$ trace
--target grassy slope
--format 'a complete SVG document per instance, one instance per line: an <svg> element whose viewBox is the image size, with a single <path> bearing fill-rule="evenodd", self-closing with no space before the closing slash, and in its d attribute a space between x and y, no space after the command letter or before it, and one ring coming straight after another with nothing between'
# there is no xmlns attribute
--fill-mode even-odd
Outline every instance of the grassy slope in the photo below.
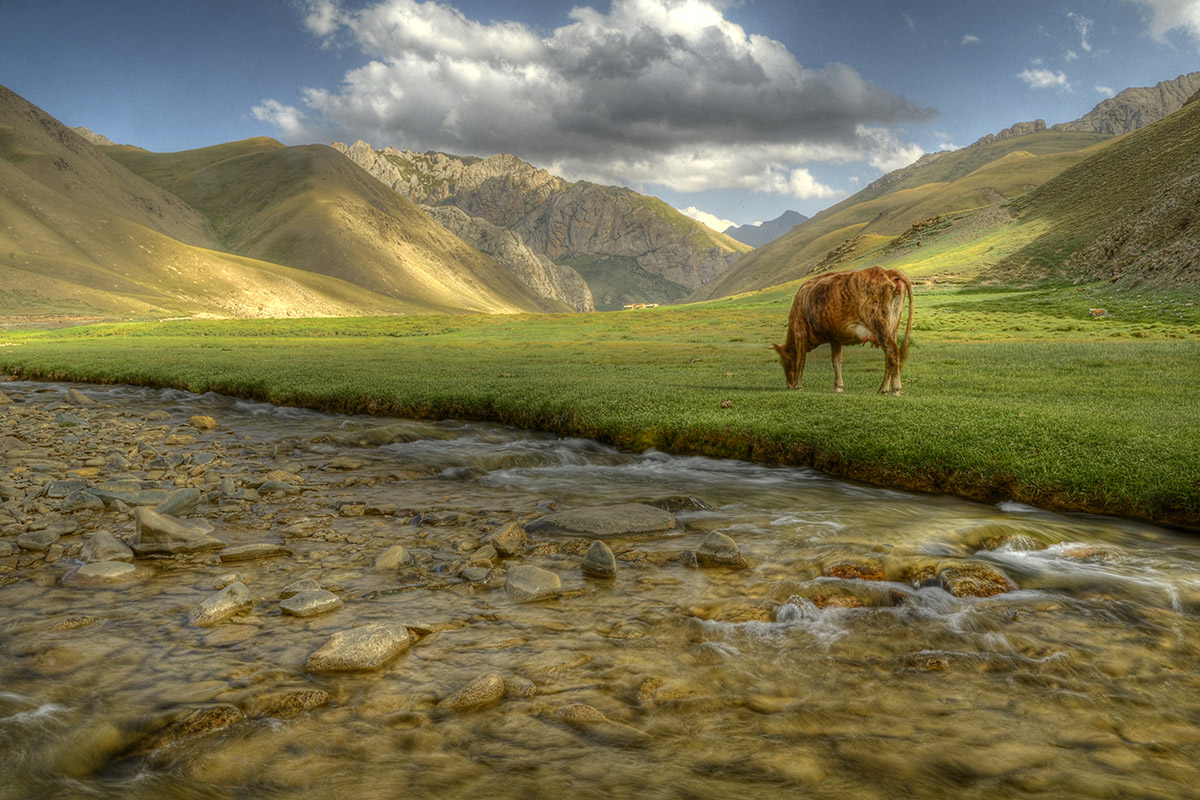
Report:
<svg viewBox="0 0 1200 800"><path fill-rule="evenodd" d="M948 153L923 166L901 170L901 178L885 186L872 186L818 214L778 239L740 260L729 272L706 285L693 296L697 299L712 299L779 284L802 277L831 250L856 235L899 236L913 224L940 214L953 213L988 206L1022 194L1088 157L1104 146L1104 137L1095 134L1057 133L1043 132Z"/></svg>
<svg viewBox="0 0 1200 800"><path fill-rule="evenodd" d="M128 148L113 148L112 155L134 171L179 196L209 217L220 240L231 251L347 280L376 292L434 310L448 311L459 308L490 313L552 309L508 272L431 220L407 199L388 189L329 146L285 147L270 139L253 139L180 153L153 154Z"/></svg>
<svg viewBox="0 0 1200 800"><path fill-rule="evenodd" d="M803 392L784 391L781 369L766 343L781 337L791 290L779 289L706 304L630 313L581 316L451 317L164 324L96 327L7 336L12 345L0 348L0 368L36 376L166 385L345 411L483 418L602 439L624 446L816 466L832 473L886 485L956 493L989 501L1013 499L1049 507L1114 513L1200 525L1200 408L1191 398L1200 376L1200 313L1181 298L1112 296L1070 289L1006 292L936 288L919 292L914 352L905 373L906 396L891 399L874 394L883 372L880 353L862 347L846 350L846 394L834 395L826 350L812 354ZM1148 362L1172 380L1146 381ZM1087 309L1107 305L1114 316L1092 319Z"/></svg>

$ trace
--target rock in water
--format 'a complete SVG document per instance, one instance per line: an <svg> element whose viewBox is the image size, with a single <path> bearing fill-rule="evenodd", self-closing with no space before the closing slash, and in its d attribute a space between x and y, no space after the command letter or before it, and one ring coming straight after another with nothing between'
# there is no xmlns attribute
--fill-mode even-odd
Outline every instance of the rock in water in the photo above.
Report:
<svg viewBox="0 0 1200 800"><path fill-rule="evenodd" d="M209 536L197 528L143 506L134 509L135 525L135 535L131 547L139 555L172 555L224 548L224 542Z"/></svg>
<svg viewBox="0 0 1200 800"><path fill-rule="evenodd" d="M606 579L616 577L616 559L611 549L603 541L597 540L592 543L581 564L581 569L584 575L589 577Z"/></svg>
<svg viewBox="0 0 1200 800"><path fill-rule="evenodd" d="M410 646L412 637L407 628L376 623L370 623L360 627L336 633L321 647L310 655L305 667L309 672L324 672L370 670L379 669Z"/></svg>
<svg viewBox="0 0 1200 800"><path fill-rule="evenodd" d="M656 538L679 535L683 532L674 515L661 509L638 503L581 508L552 513L526 524L525 530L529 533L587 537L599 539L624 538Z"/></svg>
<svg viewBox="0 0 1200 800"><path fill-rule="evenodd" d="M186 517L195 513L200 497L200 491L195 488L182 488L173 492L161 503L152 509L159 514L175 517Z"/></svg>
<svg viewBox="0 0 1200 800"><path fill-rule="evenodd" d="M408 550L401 545L395 545L390 547L378 556L373 563L373 568L384 570L391 570L414 564L414 558Z"/></svg>
<svg viewBox="0 0 1200 800"><path fill-rule="evenodd" d="M326 590L319 589L300 592L280 602L280 607L283 612L290 615L300 617L310 617L335 611L342 607L343 601L333 593Z"/></svg>
<svg viewBox="0 0 1200 800"><path fill-rule="evenodd" d="M76 389L69 389L65 396L65 401L71 404L76 405L89 406L96 405L96 401Z"/></svg>
<svg viewBox="0 0 1200 800"><path fill-rule="evenodd" d="M130 563L118 561L96 561L82 566L64 576L63 581L66 585L84 588L108 588L126 586L140 581L145 574L143 570Z"/></svg>
<svg viewBox="0 0 1200 800"><path fill-rule="evenodd" d="M189 619L192 624L199 627L210 627L215 626L228 619L251 604L252 598L247 587L239 581L231 584L215 594L211 595L191 610L189 614Z"/></svg>
<svg viewBox="0 0 1200 800"><path fill-rule="evenodd" d="M945 567L939 572L938 579L941 586L948 592L957 597L971 596L978 597L987 597L1016 590L1017 586L1007 575L988 565L977 562L963 562L953 566Z"/></svg>
<svg viewBox="0 0 1200 800"><path fill-rule="evenodd" d="M561 580L556 573L530 565L519 565L509 569L505 586L506 592L511 599L518 603L531 602L556 596L561 593Z"/></svg>
<svg viewBox="0 0 1200 800"><path fill-rule="evenodd" d="M524 551L526 540L526 531L517 521L511 521L490 534L483 540L485 544L491 545L500 556L510 557L519 555Z"/></svg>
<svg viewBox="0 0 1200 800"><path fill-rule="evenodd" d="M454 694L440 702L438 707L460 712L464 712L477 709L501 699L505 692L505 684L503 678L495 674L488 674L478 678Z"/></svg>
<svg viewBox="0 0 1200 800"><path fill-rule="evenodd" d="M719 532L713 531L707 535L695 554L697 563L702 567L724 567L736 569L743 569L749 566L747 561L732 538Z"/></svg>

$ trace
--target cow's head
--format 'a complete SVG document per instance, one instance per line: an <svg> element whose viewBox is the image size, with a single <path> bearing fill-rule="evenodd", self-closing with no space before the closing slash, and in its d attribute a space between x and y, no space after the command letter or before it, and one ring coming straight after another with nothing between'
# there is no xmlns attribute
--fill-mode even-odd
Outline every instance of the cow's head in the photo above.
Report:
<svg viewBox="0 0 1200 800"><path fill-rule="evenodd" d="M785 373L786 384L788 389L799 389L800 373L800 368L798 356L798 352L795 348L789 349L787 345L783 345L773 344L772 346L779 356Z"/></svg>

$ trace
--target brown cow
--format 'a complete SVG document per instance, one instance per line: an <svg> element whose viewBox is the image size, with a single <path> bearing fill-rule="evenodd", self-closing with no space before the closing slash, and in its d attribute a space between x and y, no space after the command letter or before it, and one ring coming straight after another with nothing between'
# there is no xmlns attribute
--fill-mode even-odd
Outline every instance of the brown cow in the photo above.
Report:
<svg viewBox="0 0 1200 800"><path fill-rule="evenodd" d="M843 392L842 365L842 346L869 343L885 351L885 373L879 393L902 394L900 370L908 355L912 323L912 284L903 272L876 266L854 271L825 274L808 281L797 292L789 315L787 337L784 345L772 345L780 357L789 389L800 389L807 352L825 343L830 343L835 377L835 392ZM908 298L908 319L903 343L896 342L905 294Z"/></svg>

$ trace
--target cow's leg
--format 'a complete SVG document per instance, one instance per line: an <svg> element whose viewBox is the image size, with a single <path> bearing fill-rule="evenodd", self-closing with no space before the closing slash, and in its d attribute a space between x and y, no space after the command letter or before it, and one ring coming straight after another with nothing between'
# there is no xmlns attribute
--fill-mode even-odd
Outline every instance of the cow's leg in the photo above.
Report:
<svg viewBox="0 0 1200 800"><path fill-rule="evenodd" d="M798 341L795 362L796 365L794 386L789 387L798 390L802 389L803 373L806 361L807 350L803 342Z"/></svg>
<svg viewBox="0 0 1200 800"><path fill-rule="evenodd" d="M885 337L881 339L885 357L885 373L879 392L881 394L889 394L896 396L902 393L900 378L900 349L894 337Z"/></svg>
<svg viewBox="0 0 1200 800"><path fill-rule="evenodd" d="M835 380L835 393L842 393L844 388L842 372L842 345L835 343L831 343L831 354Z"/></svg>

